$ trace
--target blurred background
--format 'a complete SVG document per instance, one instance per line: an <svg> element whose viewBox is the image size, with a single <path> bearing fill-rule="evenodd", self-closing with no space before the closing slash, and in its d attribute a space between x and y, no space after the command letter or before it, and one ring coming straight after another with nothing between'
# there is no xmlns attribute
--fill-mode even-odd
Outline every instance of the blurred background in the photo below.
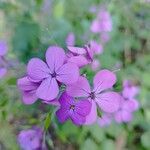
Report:
<svg viewBox="0 0 150 150"><path fill-rule="evenodd" d="M57 150L133 150L150 150L150 144L150 70L150 0L0 0L0 46L8 50L6 54L0 54L0 129L0 150L20 150L17 140L17 136L20 131L31 127L37 125L42 127L46 126L48 130L45 138L48 149ZM118 81L114 89L119 92L122 90L122 84L123 80L128 79L132 81L140 90L137 98L141 107L134 114L133 120L129 124L124 123L120 124L113 123L109 126L103 128L98 125L77 127L70 122L63 124L59 124L56 118L51 114L53 107L43 104L39 101L32 105L24 105L21 100L21 95L16 86L17 79L25 75L26 69L26 65L30 58L37 57L44 58L45 52L49 45L58 45L67 50L66 46L68 43L69 34L73 39L73 45L82 46L93 40L99 43L101 50L100 54L96 55L96 60L92 70L89 66L82 70L88 77L91 82L96 71L105 68L112 70L117 70ZM96 27L93 28L94 24L98 18L100 10L105 10L108 14L104 18L104 27L103 31L95 31Z"/></svg>

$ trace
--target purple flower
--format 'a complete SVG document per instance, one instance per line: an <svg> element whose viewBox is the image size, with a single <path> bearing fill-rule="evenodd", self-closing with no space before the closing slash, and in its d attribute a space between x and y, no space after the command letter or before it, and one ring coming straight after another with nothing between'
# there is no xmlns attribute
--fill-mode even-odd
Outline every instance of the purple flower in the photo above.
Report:
<svg viewBox="0 0 150 150"><path fill-rule="evenodd" d="M95 54L101 54L103 52L103 48L102 45L97 42L93 40L90 42L90 46L92 50L93 50Z"/></svg>
<svg viewBox="0 0 150 150"><path fill-rule="evenodd" d="M46 53L46 61L47 63L38 58L34 58L30 60L27 67L27 71L29 80L33 82L38 83L40 82L40 84L36 91L36 96L39 98L46 100L52 100L56 98L59 92L59 88L58 83L70 84L75 82L78 80L79 74L79 68L73 63L67 62L69 63L65 63L66 57L66 56L63 49L57 46L52 46L50 47L49 47Z"/></svg>
<svg viewBox="0 0 150 150"><path fill-rule="evenodd" d="M103 114L102 117L98 117L98 120L97 121L100 127L110 126L109 125L111 124L112 120L112 115L110 114Z"/></svg>
<svg viewBox="0 0 150 150"><path fill-rule="evenodd" d="M59 100L60 104L60 108L56 113L57 116L59 121L62 123L68 120L69 119L71 119L74 124L76 125L80 125L84 124L86 120L86 116L90 113L91 105L89 101L87 100L76 100L72 97L69 96L65 93L63 93Z"/></svg>
<svg viewBox="0 0 150 150"><path fill-rule="evenodd" d="M66 39L66 45L69 46L74 46L75 44L75 37L74 33L70 32L72 33L69 33Z"/></svg>
<svg viewBox="0 0 150 150"><path fill-rule="evenodd" d="M97 16L97 17L92 23L91 27L91 31L95 33L108 32L110 32L112 29L112 22L111 17L109 13L106 9L102 8L104 9L101 9Z"/></svg>
<svg viewBox="0 0 150 150"><path fill-rule="evenodd" d="M23 103L26 104L33 104L38 99L36 95L36 91L39 86L39 83L32 82L27 78L29 77L24 77L20 79L19 78L17 82L18 88L22 91L23 99Z"/></svg>
<svg viewBox="0 0 150 150"><path fill-rule="evenodd" d="M139 87L133 85L131 81L127 80L124 80L123 85L123 89L122 94L124 98L129 99L134 99L135 97L139 92Z"/></svg>
<svg viewBox="0 0 150 150"><path fill-rule="evenodd" d="M8 49L7 43L4 41L0 40L0 56L3 56L7 53Z"/></svg>
<svg viewBox="0 0 150 150"><path fill-rule="evenodd" d="M120 108L119 109L114 115L116 122L120 123L125 122L130 122L132 119L132 114L134 110L135 112L135 105L133 101L131 100L126 100L122 98L120 102Z"/></svg>
<svg viewBox="0 0 150 150"><path fill-rule="evenodd" d="M75 97L83 97L87 99L91 102L92 105L90 114L86 117L86 123L84 124L90 124L94 123L97 119L97 106L103 111L109 113L111 113L117 111L119 107L119 103L120 95L115 92L111 91L107 91L112 88L116 81L116 75L112 72L108 70L101 70L95 75L93 83L94 84L94 88L91 90L90 86L87 79L86 78L81 76L77 82L71 85L68 85L66 89L68 95Z"/></svg>
<svg viewBox="0 0 150 150"><path fill-rule="evenodd" d="M42 129L37 127L34 127L36 128L21 131L19 135L18 136L18 141L20 146L22 150L39 150L37 149L43 150L45 149L46 150L46 149L42 147L43 133Z"/></svg>
<svg viewBox="0 0 150 150"><path fill-rule="evenodd" d="M94 52L89 45L85 45L83 48L79 47L67 46L69 47L67 47L69 51L72 55L69 56L67 60L69 62L71 62L77 64L80 68L86 65L91 63L93 61L94 53Z"/></svg>

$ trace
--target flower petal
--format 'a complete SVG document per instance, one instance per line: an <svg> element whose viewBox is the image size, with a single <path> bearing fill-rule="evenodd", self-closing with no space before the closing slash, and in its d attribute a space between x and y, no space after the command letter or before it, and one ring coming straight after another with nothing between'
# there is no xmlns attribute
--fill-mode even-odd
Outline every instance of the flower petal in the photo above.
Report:
<svg viewBox="0 0 150 150"><path fill-rule="evenodd" d="M65 64L60 68L59 69L57 72L57 77L56 77L58 81L59 81L65 84L71 84L77 81L79 77L79 68L73 63L67 63Z"/></svg>
<svg viewBox="0 0 150 150"><path fill-rule="evenodd" d="M112 88L112 87L116 82L116 75L112 72L108 70L102 70L100 71L95 75L94 79L93 83L94 81L94 90L96 93L100 93L102 91L106 89Z"/></svg>
<svg viewBox="0 0 150 150"><path fill-rule="evenodd" d="M85 77L81 76L80 76L77 82L73 84L67 86L66 89L67 94L74 97L87 97L89 94L91 90L90 91L90 86L87 79Z"/></svg>
<svg viewBox="0 0 150 150"><path fill-rule="evenodd" d="M0 56L4 56L7 52L8 51L8 47L6 41L1 40L0 43Z"/></svg>
<svg viewBox="0 0 150 150"><path fill-rule="evenodd" d="M32 82L29 80L27 76L25 77L24 77L20 79L18 79L17 84L19 88L20 89L24 91L27 91L36 90L39 85L38 83Z"/></svg>
<svg viewBox="0 0 150 150"><path fill-rule="evenodd" d="M108 113L112 113L118 110L119 108L120 101L121 97L118 93L114 92L107 92L105 93L104 93L97 95L97 97L96 101L99 106L103 111Z"/></svg>
<svg viewBox="0 0 150 150"><path fill-rule="evenodd" d="M42 102L49 105L60 106L60 104L58 100L59 99L56 99L48 101L46 100L42 100Z"/></svg>
<svg viewBox="0 0 150 150"><path fill-rule="evenodd" d="M68 50L73 53L77 55L82 55L86 54L86 52L85 48L77 47L71 46L67 46Z"/></svg>
<svg viewBox="0 0 150 150"><path fill-rule="evenodd" d="M38 98L40 98L44 100L52 100L56 98L59 92L59 90L57 82L55 79L56 78L52 78L50 77L42 81L41 85L39 86L36 92Z"/></svg>
<svg viewBox="0 0 150 150"><path fill-rule="evenodd" d="M36 92L31 91L33 92L23 92L23 103L27 105L33 104L33 103L37 101L38 98L37 97L35 93Z"/></svg>
<svg viewBox="0 0 150 150"><path fill-rule="evenodd" d="M123 109L129 112L132 112L138 109L139 105L137 101L135 100L124 100L122 107L122 109Z"/></svg>
<svg viewBox="0 0 150 150"><path fill-rule="evenodd" d="M81 115L76 112L75 112L73 113L72 113L71 117L70 115L72 122L76 125L81 125L85 123L86 118L85 117Z"/></svg>
<svg viewBox="0 0 150 150"><path fill-rule="evenodd" d="M39 82L43 80L45 78L49 77L49 73L50 69L49 71L48 67L45 62L38 58L34 58L30 60L27 67L27 72L30 80L34 82Z"/></svg>
<svg viewBox="0 0 150 150"><path fill-rule="evenodd" d="M90 101L86 100L82 100L78 101L78 103L76 105L76 109L75 109L77 113L83 116L86 116L90 113L91 109L91 105Z"/></svg>
<svg viewBox="0 0 150 150"><path fill-rule="evenodd" d="M124 110L119 110L121 111L116 112L114 117L115 117L116 122L119 123L126 122L130 122L132 119L132 113Z"/></svg>
<svg viewBox="0 0 150 150"><path fill-rule="evenodd" d="M79 56L75 56L71 57L66 61L73 63L74 63L80 68L90 63L84 56L80 55Z"/></svg>
<svg viewBox="0 0 150 150"><path fill-rule="evenodd" d="M69 119L69 111L67 109L61 108L56 112L57 119L58 117L59 122L63 123Z"/></svg>
<svg viewBox="0 0 150 150"><path fill-rule="evenodd" d="M89 114L88 116L87 114L85 125L90 125L96 122L97 118L97 110L96 103L93 101L91 101L91 106L92 104L91 109L91 110Z"/></svg>
<svg viewBox="0 0 150 150"><path fill-rule="evenodd" d="M64 50L60 47L56 46L51 46L47 49L46 56L46 61L52 73L58 69L62 66L65 60L65 56L66 58Z"/></svg>

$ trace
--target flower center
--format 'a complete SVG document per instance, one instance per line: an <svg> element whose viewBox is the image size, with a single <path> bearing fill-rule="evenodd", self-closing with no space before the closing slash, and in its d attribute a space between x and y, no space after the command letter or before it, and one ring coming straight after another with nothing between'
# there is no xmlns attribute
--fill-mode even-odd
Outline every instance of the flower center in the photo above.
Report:
<svg viewBox="0 0 150 150"><path fill-rule="evenodd" d="M89 99L90 97L93 101L96 97L95 94L95 92L91 92L89 96Z"/></svg>
<svg viewBox="0 0 150 150"><path fill-rule="evenodd" d="M52 78L55 78L57 76L56 72L55 72L51 74Z"/></svg>
<svg viewBox="0 0 150 150"><path fill-rule="evenodd" d="M75 105L71 105L70 108L70 110L74 110L75 109Z"/></svg>

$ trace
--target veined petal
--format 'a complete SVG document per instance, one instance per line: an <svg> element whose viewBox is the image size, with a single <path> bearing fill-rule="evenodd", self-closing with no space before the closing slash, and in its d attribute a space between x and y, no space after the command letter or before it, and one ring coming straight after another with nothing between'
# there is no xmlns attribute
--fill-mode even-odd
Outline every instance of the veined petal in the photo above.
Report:
<svg viewBox="0 0 150 150"><path fill-rule="evenodd" d="M97 108L96 104L92 99L91 104L91 109L90 113L86 116L86 120L85 125L90 125L96 122L97 118Z"/></svg>
<svg viewBox="0 0 150 150"><path fill-rule="evenodd" d="M23 92L23 100L22 100L24 104L29 105L30 105L37 101L38 98L37 97L35 93L36 92L30 91L32 92Z"/></svg>
<svg viewBox="0 0 150 150"><path fill-rule="evenodd" d="M56 46L51 46L47 49L46 56L46 61L52 73L55 71L55 72L62 66L64 62L66 57L65 54L64 50L60 47Z"/></svg>
<svg viewBox="0 0 150 150"><path fill-rule="evenodd" d="M84 77L80 76L77 82L73 84L69 85L67 85L66 91L68 95L75 97L85 97L89 96L89 94L91 91L90 86L87 79Z"/></svg>
<svg viewBox="0 0 150 150"><path fill-rule="evenodd" d="M73 53L78 55L82 55L86 54L86 52L85 48L77 47L71 46L67 46L68 50Z"/></svg>
<svg viewBox="0 0 150 150"><path fill-rule="evenodd" d="M32 82L29 80L27 76L19 79L18 78L17 84L19 88L20 89L24 91L29 91L37 89L37 87L40 85L38 83Z"/></svg>
<svg viewBox="0 0 150 150"><path fill-rule="evenodd" d="M108 92L104 93L97 95L96 101L99 106L103 111L108 113L112 113L118 110L119 108L120 101L121 97L118 93L114 92Z"/></svg>
<svg viewBox="0 0 150 150"><path fill-rule="evenodd" d="M49 71L48 67L45 62L38 58L34 58L30 60L27 67L27 72L30 80L34 82L39 82L43 80L45 78L49 77Z"/></svg>
<svg viewBox="0 0 150 150"><path fill-rule="evenodd" d="M52 100L56 98L59 92L59 90L57 82L55 78L52 78L50 77L46 79L42 81L42 82L38 88L36 92L37 97L42 99L45 100Z"/></svg>
<svg viewBox="0 0 150 150"><path fill-rule="evenodd" d="M74 56L70 57L67 61L73 63L74 63L80 68L90 63L84 56L80 55L78 56Z"/></svg>
<svg viewBox="0 0 150 150"><path fill-rule="evenodd" d="M94 81L94 90L96 93L100 93L102 91L106 89L112 88L112 87L116 82L116 75L112 72L108 70L102 70L100 71L95 75L94 79L93 83Z"/></svg>
<svg viewBox="0 0 150 150"><path fill-rule="evenodd" d="M91 104L89 100L82 100L78 101L78 103L76 104L76 108L75 111L79 114L83 116L86 116L90 113L91 109Z"/></svg>
<svg viewBox="0 0 150 150"><path fill-rule="evenodd" d="M58 117L59 122L63 123L69 119L69 110L64 108L60 108L56 113L57 119Z"/></svg>
<svg viewBox="0 0 150 150"><path fill-rule="evenodd" d="M66 84L70 84L74 83L78 80L79 76L79 68L73 63L68 63L64 64L62 67L61 66L57 72L57 77L56 77L58 81L60 81L62 83Z"/></svg>

